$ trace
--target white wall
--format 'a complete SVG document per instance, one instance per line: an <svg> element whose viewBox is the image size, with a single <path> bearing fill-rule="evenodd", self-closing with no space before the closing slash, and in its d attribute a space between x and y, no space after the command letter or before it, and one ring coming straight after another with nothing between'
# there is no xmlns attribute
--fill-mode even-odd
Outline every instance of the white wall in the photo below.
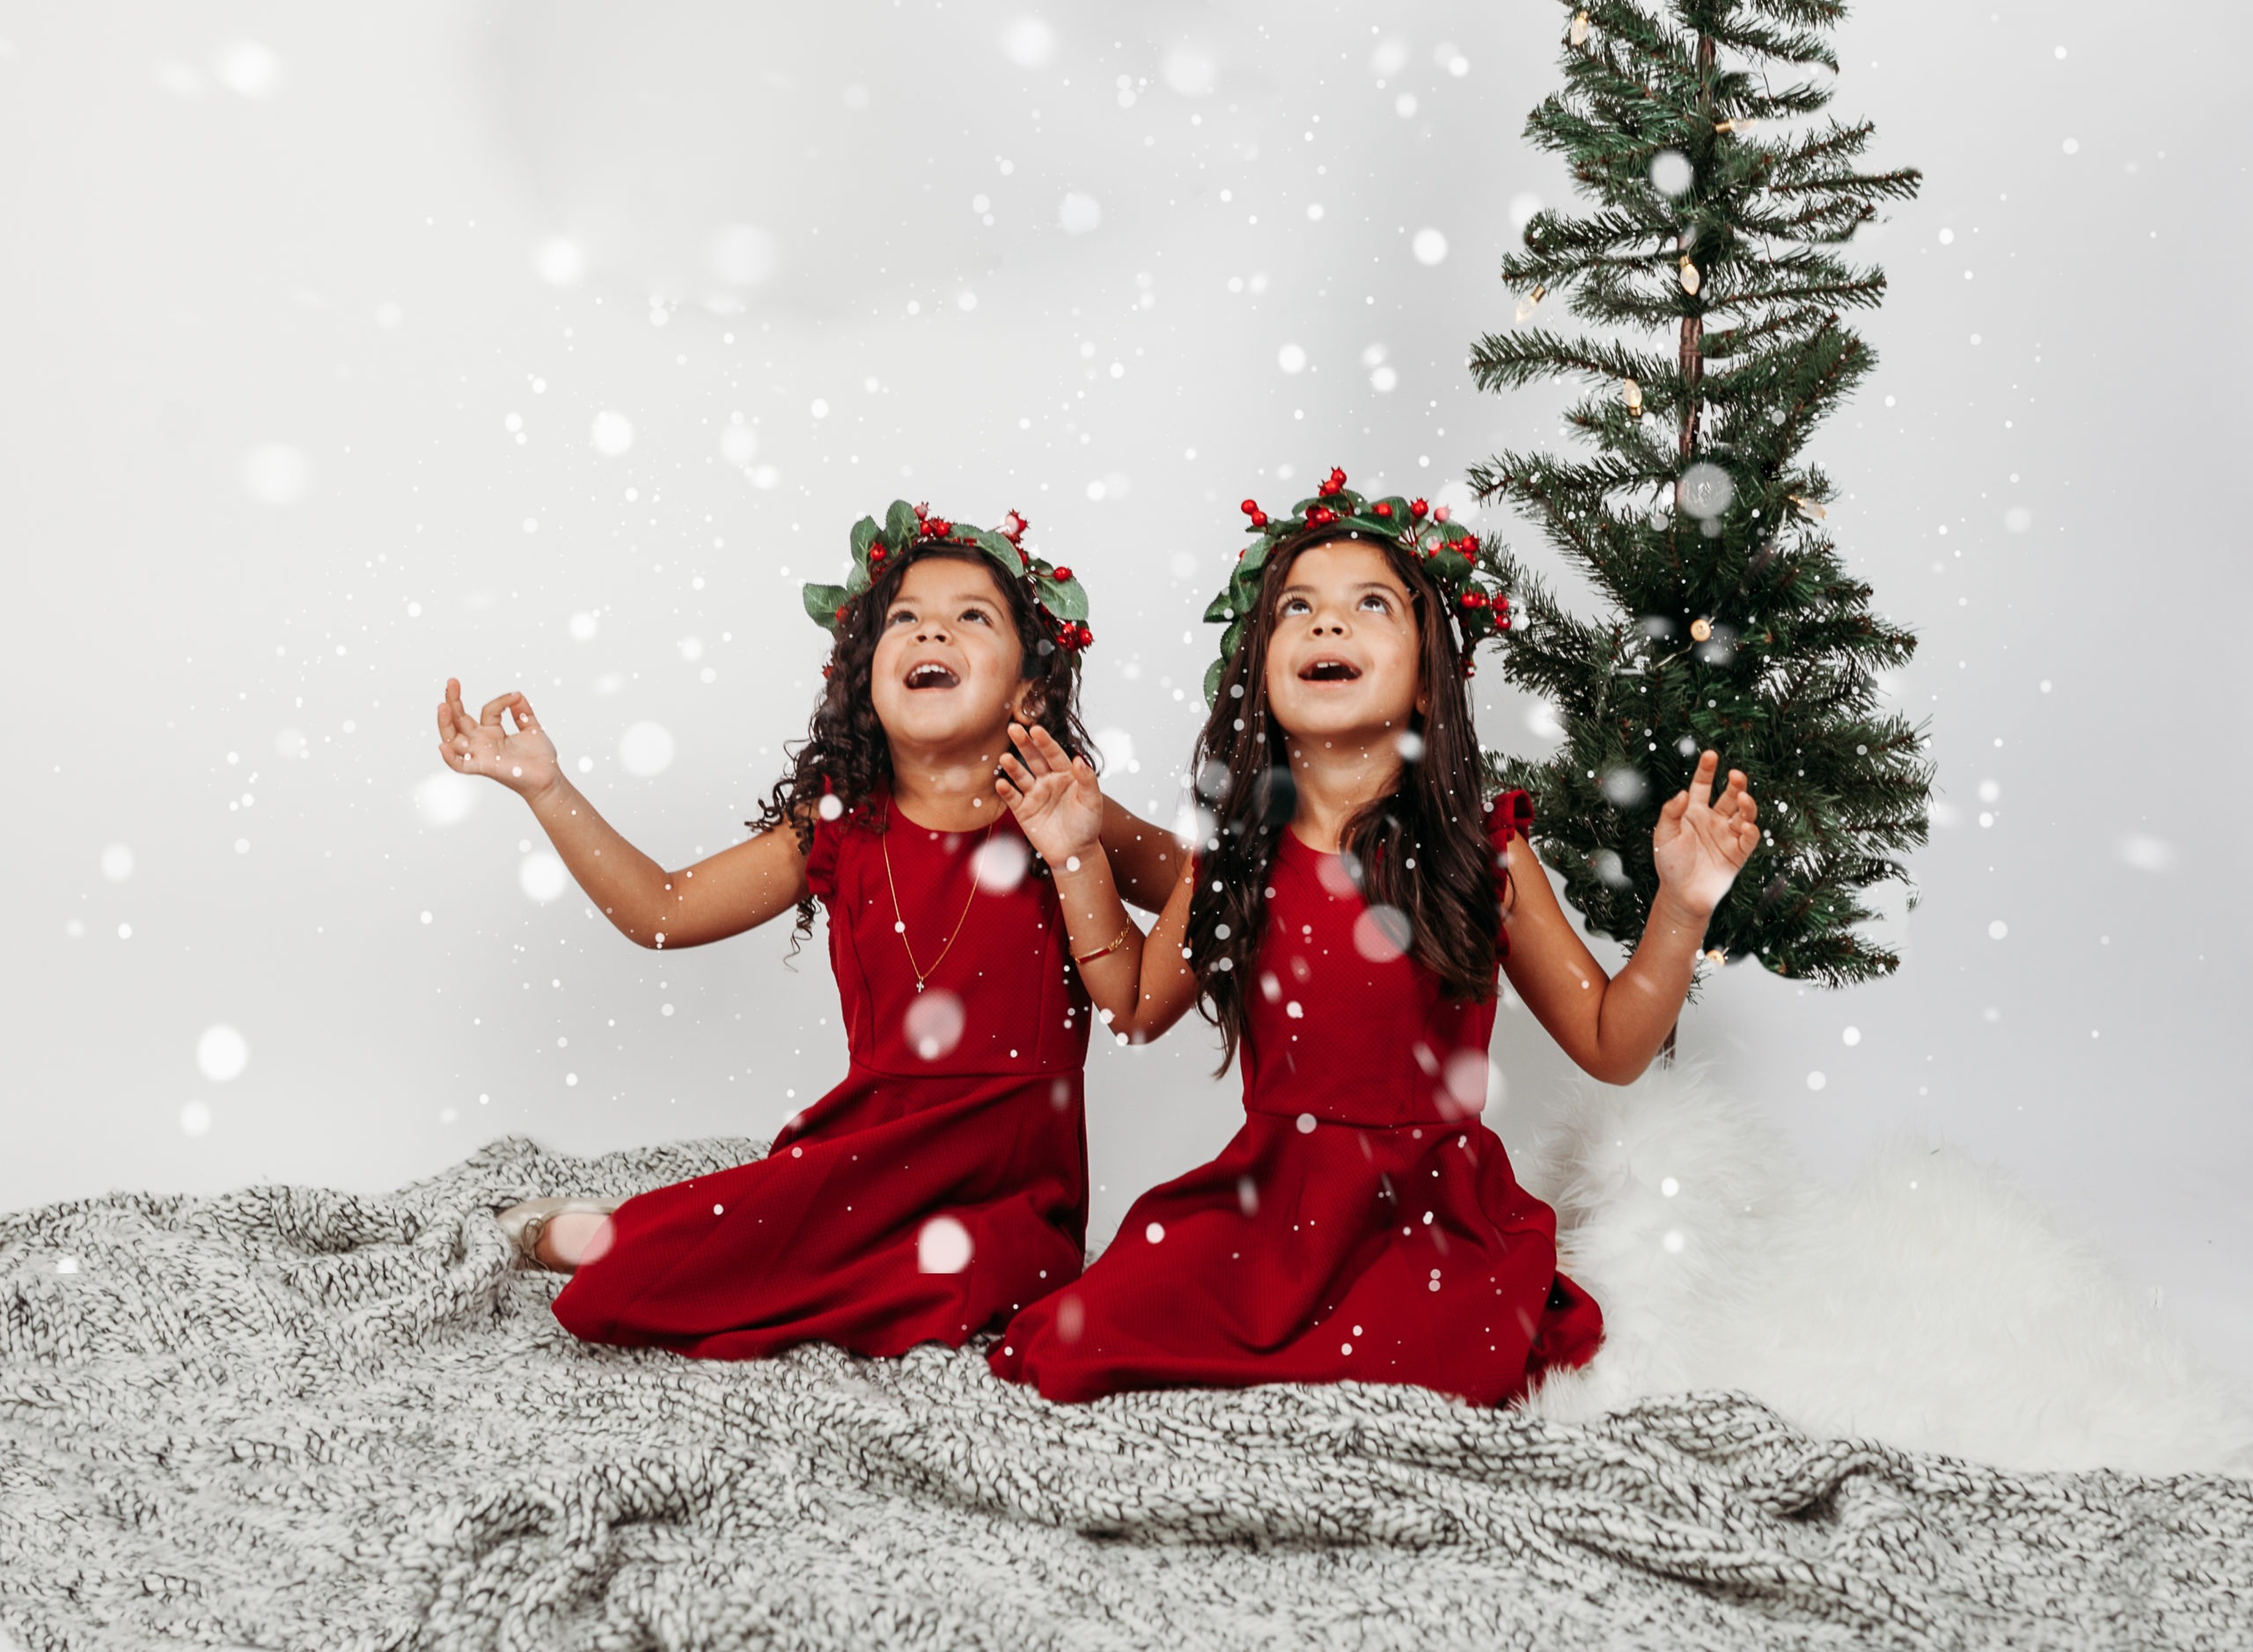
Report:
<svg viewBox="0 0 2253 1652"><path fill-rule="evenodd" d="M1288 502L1321 467L1436 489L1496 442L1553 438L1553 400L1478 398L1460 367L1467 339L1510 312L1494 273L1518 195L1563 198L1561 171L1519 139L1525 110L1553 84L1559 8L1446 4L1012 5L509 3L314 8L187 1L41 7L0 22L0 546L5 548L7 1130L0 1208L135 1186L208 1190L267 1177L377 1187L426 1172L507 1130L579 1150L707 1132L765 1133L835 1078L843 1058L818 945L786 971L782 933L664 958L633 950L570 895L539 905L519 885L530 816L490 787L451 825L417 809L437 769L431 706L451 672L474 701L519 686L623 831L671 864L731 841L804 719L823 638L799 613L796 583L835 569L851 518L902 493L987 523L1014 504L1096 595L1090 720L1132 737L1126 801L1167 815L1212 638L1195 618L1235 546L1237 498ZM2041 8L1870 7L1842 33L1842 114L1880 122L1876 162L1926 168L1926 194L1866 239L1894 291L1867 327L1884 364L1817 450L1853 496L1832 518L1851 562L1925 638L1898 702L1932 721L1944 802L1896 980L1836 995L1732 970L1688 1020L1684 1039L1838 1174L1891 1130L1941 1131L2009 1167L2221 1361L2253 1371L2247 1085L2237 1057L2248 903L2229 855L2248 795L2226 702L2248 593L2236 459L2246 437L2244 126L2234 102L2238 14L2213 4L2134 23L2075 0ZM1092 1061L1099 1233L1138 1189L1210 1152L1238 1116L1194 1024L1156 1049ZM1506 1138L1562 1101L1564 1064L1523 1014L1503 1022ZM1479 678L1491 735L1527 751L1543 745L1493 669ZM627 773L620 738L650 721L674 740L661 775ZM224 1024L248 1046L239 1076L206 1076L198 1039ZM590 440L603 409L631 421L631 449L607 458ZM1424 227L1447 237L1436 266L1410 252ZM723 451L738 414L757 451Z"/></svg>

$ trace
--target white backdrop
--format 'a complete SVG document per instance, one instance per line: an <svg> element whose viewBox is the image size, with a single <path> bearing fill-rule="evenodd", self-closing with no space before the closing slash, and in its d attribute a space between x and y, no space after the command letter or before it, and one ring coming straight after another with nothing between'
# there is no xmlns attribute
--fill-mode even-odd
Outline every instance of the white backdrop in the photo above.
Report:
<svg viewBox="0 0 2253 1652"><path fill-rule="evenodd" d="M1555 440L1554 400L1479 398L1460 366L1468 339L1510 313L1493 268L1532 202L1565 198L1562 170L1520 140L1525 110L1556 84L1553 4L825 4L553 0L355 8L96 0L0 16L1 547L6 552L8 1095L0 1208L131 1187L207 1191L267 1177L378 1188L519 1130L575 1151L716 1131L763 1134L835 1079L844 1059L818 941L789 970L780 929L675 956L635 951L561 885L522 805L438 774L431 707L453 672L473 702L523 686L596 801L653 856L677 865L732 841L807 715L824 638L799 613L797 583L834 573L850 520L901 494L989 524L1016 505L1095 596L1089 707L1126 801L1168 819L1212 638L1196 618L1233 549L1238 497L1288 502L1322 468L1436 491L1498 441ZM1865 239L1894 289L1867 328L1883 365L1816 450L1851 495L1831 517L1850 561L1925 642L1896 699L1932 723L1942 800L1895 980L1833 995L1732 969L1687 1019L1684 1042L1838 1176L1894 1130L1941 1133L2007 1166L2220 1362L2253 1374L2248 1086L2238 1054L2249 901L2227 855L2249 801L2227 703L2248 591L2235 465L2246 443L2247 312L2215 304L2248 256L2241 15L2213 3L2132 23L2085 0L1996 12L1917 2L1871 8L1842 32L1840 114L1879 121L1875 164L1921 165L1926 191ZM1155 1047L1090 1062L1098 1235L1140 1188L1208 1155L1239 1116L1196 1023ZM1501 1024L1506 1140L1570 1100L1566 1064L1522 1011ZM1540 716L1482 674L1488 738L1543 750Z"/></svg>

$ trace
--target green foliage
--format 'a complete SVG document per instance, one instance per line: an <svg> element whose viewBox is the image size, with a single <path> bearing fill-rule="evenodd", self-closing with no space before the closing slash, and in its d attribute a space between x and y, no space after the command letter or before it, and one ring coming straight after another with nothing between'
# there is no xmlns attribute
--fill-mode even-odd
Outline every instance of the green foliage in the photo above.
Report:
<svg viewBox="0 0 2253 1652"><path fill-rule="evenodd" d="M1577 337L1545 324L1486 335L1471 354L1475 381L1497 392L1567 375L1589 386L1565 416L1589 450L1575 459L1507 451L1471 468L1481 499L1507 498L1607 597L1612 617L1578 619L1505 547L1487 547L1515 605L1502 667L1507 679L1554 703L1567 732L1552 758L1501 763L1500 778L1535 794L1537 846L1593 930L1636 944L1657 888L1650 834L1662 803L1686 783L1701 748L1748 774L1765 837L1710 925L1707 943L1790 976L1839 986L1892 972L1899 958L1860 933L1871 885L1908 876L1900 855L1926 841L1931 774L1919 728L1879 709L1875 675L1908 661L1915 635L1868 607L1872 591L1846 572L1824 521L1833 483L1802 455L1811 432L1875 368L1875 353L1839 317L1882 300L1882 272L1847 263L1836 251L1887 202L1914 195L1918 173L1857 171L1871 125L1804 124L1828 104L1835 63L1826 33L1846 10L1834 0L1605 0L1586 6L1586 39L1562 49L1565 86L1531 112L1527 136L1567 159L1586 212L1539 211L1503 266L1504 280L1596 329ZM1688 187L1670 196L1653 183L1653 163L1670 151L1687 164Z"/></svg>

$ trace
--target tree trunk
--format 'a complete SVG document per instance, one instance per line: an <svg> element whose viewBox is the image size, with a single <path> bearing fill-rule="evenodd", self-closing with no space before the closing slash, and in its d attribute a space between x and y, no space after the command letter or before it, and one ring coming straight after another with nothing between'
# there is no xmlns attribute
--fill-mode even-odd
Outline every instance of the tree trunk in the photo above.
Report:
<svg viewBox="0 0 2253 1652"><path fill-rule="evenodd" d="M1678 428L1678 452L1684 461L1693 457L1699 431L1702 374L1702 314L1685 314L1681 322L1678 367L1684 386ZM1700 114L1708 129L1708 144L1712 122L1711 84L1716 53L1711 37L1699 36L1698 57L1701 80ZM1699 254L1694 246L1685 246L1677 235L1677 252L1691 256L1694 264Z"/></svg>

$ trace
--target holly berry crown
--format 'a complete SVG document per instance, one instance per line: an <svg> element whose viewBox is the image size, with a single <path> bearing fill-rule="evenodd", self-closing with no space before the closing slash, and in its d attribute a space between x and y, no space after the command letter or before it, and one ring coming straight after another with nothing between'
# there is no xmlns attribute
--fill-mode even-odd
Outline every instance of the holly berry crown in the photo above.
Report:
<svg viewBox="0 0 2253 1652"><path fill-rule="evenodd" d="M1242 643L1248 617L1257 604L1263 569L1273 556L1309 533L1347 530L1354 537L1394 546L1420 561L1443 594L1457 632L1466 677L1473 672L1471 654L1480 643L1510 628L1510 604L1477 536L1451 521L1448 506L1429 507L1425 500L1391 496L1371 501L1347 488L1346 472L1334 466L1311 498L1302 500L1281 518L1273 518L1251 498L1241 503L1253 541L1240 550L1229 582L1205 612L1205 621L1226 626L1218 656L1205 674L1205 697L1209 706L1216 700L1221 676Z"/></svg>
<svg viewBox="0 0 2253 1652"><path fill-rule="evenodd" d="M852 569L844 585L808 582L802 589L807 614L834 635L879 575L915 554L940 548L975 549L989 556L1005 577L1024 581L1049 628L1047 642L1074 652L1091 645L1094 635L1086 623L1087 594L1068 567L1055 567L1025 549L1021 541L1030 522L1013 510L995 531L972 527L931 513L928 506L895 499L882 522L866 516L851 529Z"/></svg>

